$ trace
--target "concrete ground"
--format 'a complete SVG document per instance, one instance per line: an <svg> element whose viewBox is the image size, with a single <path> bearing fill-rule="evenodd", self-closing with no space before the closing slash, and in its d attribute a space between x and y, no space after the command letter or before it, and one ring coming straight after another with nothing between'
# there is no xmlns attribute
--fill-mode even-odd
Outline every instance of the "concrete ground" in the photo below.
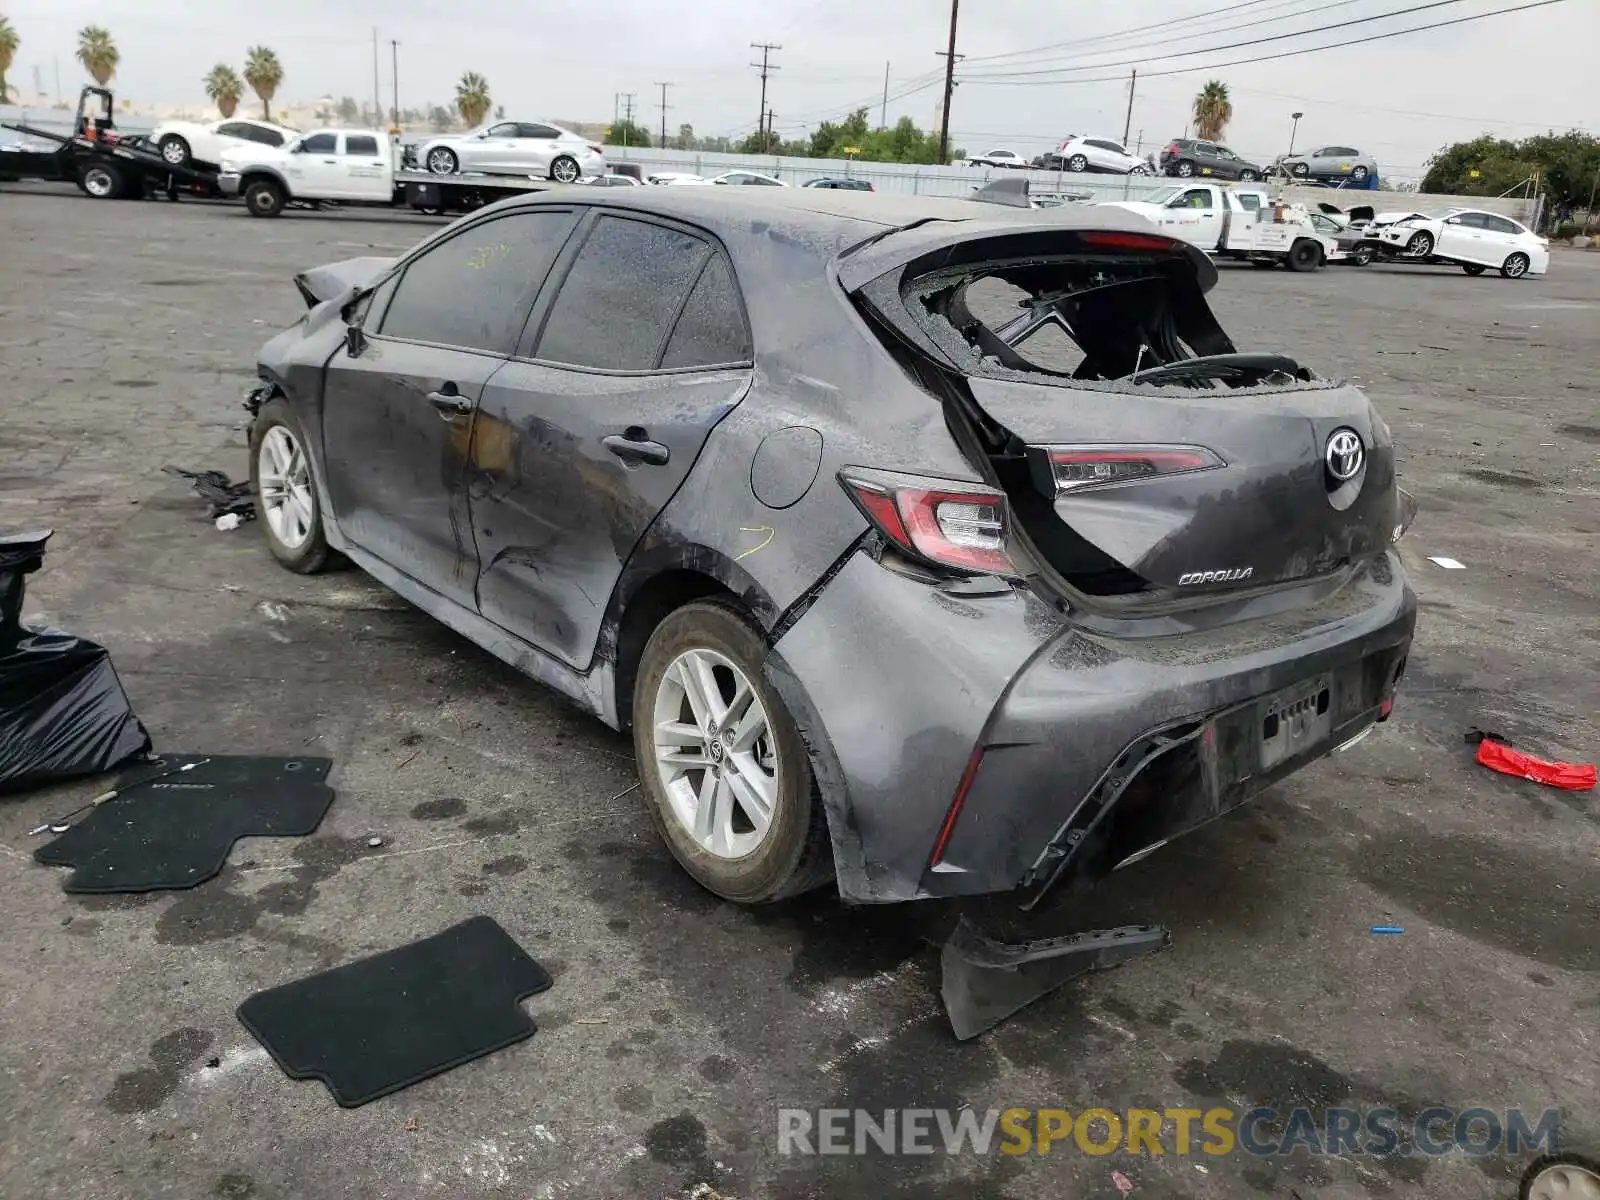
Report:
<svg viewBox="0 0 1600 1200"><path fill-rule="evenodd" d="M1592 760L1600 753L1600 422L1593 391L1600 354L1600 256L1557 252L1549 277L1512 282L1433 268L1332 269L1308 276L1225 268L1214 305L1241 348L1281 349L1363 383L1385 411L1423 515L1401 546L1423 604L1418 639L1394 718L1353 751L1305 770L1246 809L1122 873L1083 907L1093 924L1155 919L1172 927L1171 951L1069 986L973 1043L955 1044L940 1012L933 908L847 911L828 895L749 913L697 891L660 848L636 795L630 745L352 571L302 579L276 568L254 528L216 532L197 500L160 474L163 463L246 474L239 404L260 344L302 310L291 272L332 259L402 251L432 227L405 219L297 214L267 223L226 206L94 202L46 188L0 188L0 529L56 528L29 610L106 645L159 749L331 755L337 800L314 838L241 842L222 876L190 892L80 900L60 892L61 871L33 864L28 828L98 791L94 781L0 802L0 1194L21 1197L827 1197L1019 1200L1074 1195L1151 1197L1510 1197L1522 1162L1506 1158L1090 1157L1069 1146L1027 1157L806 1158L777 1156L778 1107L1287 1106L1561 1108L1568 1142L1600 1138L1599 795L1548 790L1476 767L1462 731L1479 724L1548 756ZM247 994L426 935L479 912L492 915L555 974L555 987L526 1003L541 1028L530 1040L355 1110L338 1109L321 1083L286 1079L233 1016Z"/></svg>

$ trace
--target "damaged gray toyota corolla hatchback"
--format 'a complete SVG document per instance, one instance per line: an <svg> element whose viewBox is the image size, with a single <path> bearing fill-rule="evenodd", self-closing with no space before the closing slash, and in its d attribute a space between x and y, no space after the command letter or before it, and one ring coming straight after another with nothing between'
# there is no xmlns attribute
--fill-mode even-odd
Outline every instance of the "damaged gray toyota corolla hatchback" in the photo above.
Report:
<svg viewBox="0 0 1600 1200"><path fill-rule="evenodd" d="M647 808L678 862L707 889L738 902L765 902L834 879L846 900L876 902L1016 890L1028 905L1065 877L1081 884L1222 813L1387 718L1412 635L1416 606L1394 548L1413 511L1397 488L1391 434L1362 393L1276 354L1237 353L1204 302L1217 274L1205 255L1117 208L1010 212L968 202L778 189L623 189L508 200L450 226L403 258L336 264L299 278L311 311L263 350L250 441L263 530L285 567L314 572L338 551L457 631L633 735Z"/></svg>

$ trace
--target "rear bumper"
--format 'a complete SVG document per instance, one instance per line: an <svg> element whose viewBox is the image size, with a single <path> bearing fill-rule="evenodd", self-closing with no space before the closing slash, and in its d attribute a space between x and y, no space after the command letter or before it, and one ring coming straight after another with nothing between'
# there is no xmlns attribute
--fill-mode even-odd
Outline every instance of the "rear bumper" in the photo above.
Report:
<svg viewBox="0 0 1600 1200"><path fill-rule="evenodd" d="M803 727L828 809L841 892L849 900L881 902L1026 889L1028 900L1057 883L1089 884L1128 857L1226 812L1381 719L1412 640L1416 601L1393 553L1315 603L1213 629L1131 639L1091 633L1027 590L965 595L912 579L858 553L776 645L767 672ZM1327 693L1301 744L1283 731L1263 749L1263 724L1285 692L1312 683Z"/></svg>

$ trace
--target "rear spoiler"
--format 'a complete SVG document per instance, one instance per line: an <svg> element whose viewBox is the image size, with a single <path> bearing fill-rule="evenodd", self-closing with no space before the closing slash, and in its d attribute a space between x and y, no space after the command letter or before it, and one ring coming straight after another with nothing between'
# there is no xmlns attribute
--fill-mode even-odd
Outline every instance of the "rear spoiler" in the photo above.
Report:
<svg viewBox="0 0 1600 1200"><path fill-rule="evenodd" d="M378 281L398 260L391 257L361 257L320 266L297 274L294 278L295 284L309 308L360 290Z"/></svg>

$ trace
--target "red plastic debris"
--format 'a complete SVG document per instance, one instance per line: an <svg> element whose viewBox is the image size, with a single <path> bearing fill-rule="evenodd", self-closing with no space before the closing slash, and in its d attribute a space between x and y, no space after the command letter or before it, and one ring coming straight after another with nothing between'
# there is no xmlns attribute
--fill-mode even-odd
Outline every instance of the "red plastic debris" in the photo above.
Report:
<svg viewBox="0 0 1600 1200"><path fill-rule="evenodd" d="M1477 761L1492 770L1561 789L1578 791L1594 789L1597 784L1597 770L1594 764L1555 762L1539 758L1486 737L1478 744Z"/></svg>

